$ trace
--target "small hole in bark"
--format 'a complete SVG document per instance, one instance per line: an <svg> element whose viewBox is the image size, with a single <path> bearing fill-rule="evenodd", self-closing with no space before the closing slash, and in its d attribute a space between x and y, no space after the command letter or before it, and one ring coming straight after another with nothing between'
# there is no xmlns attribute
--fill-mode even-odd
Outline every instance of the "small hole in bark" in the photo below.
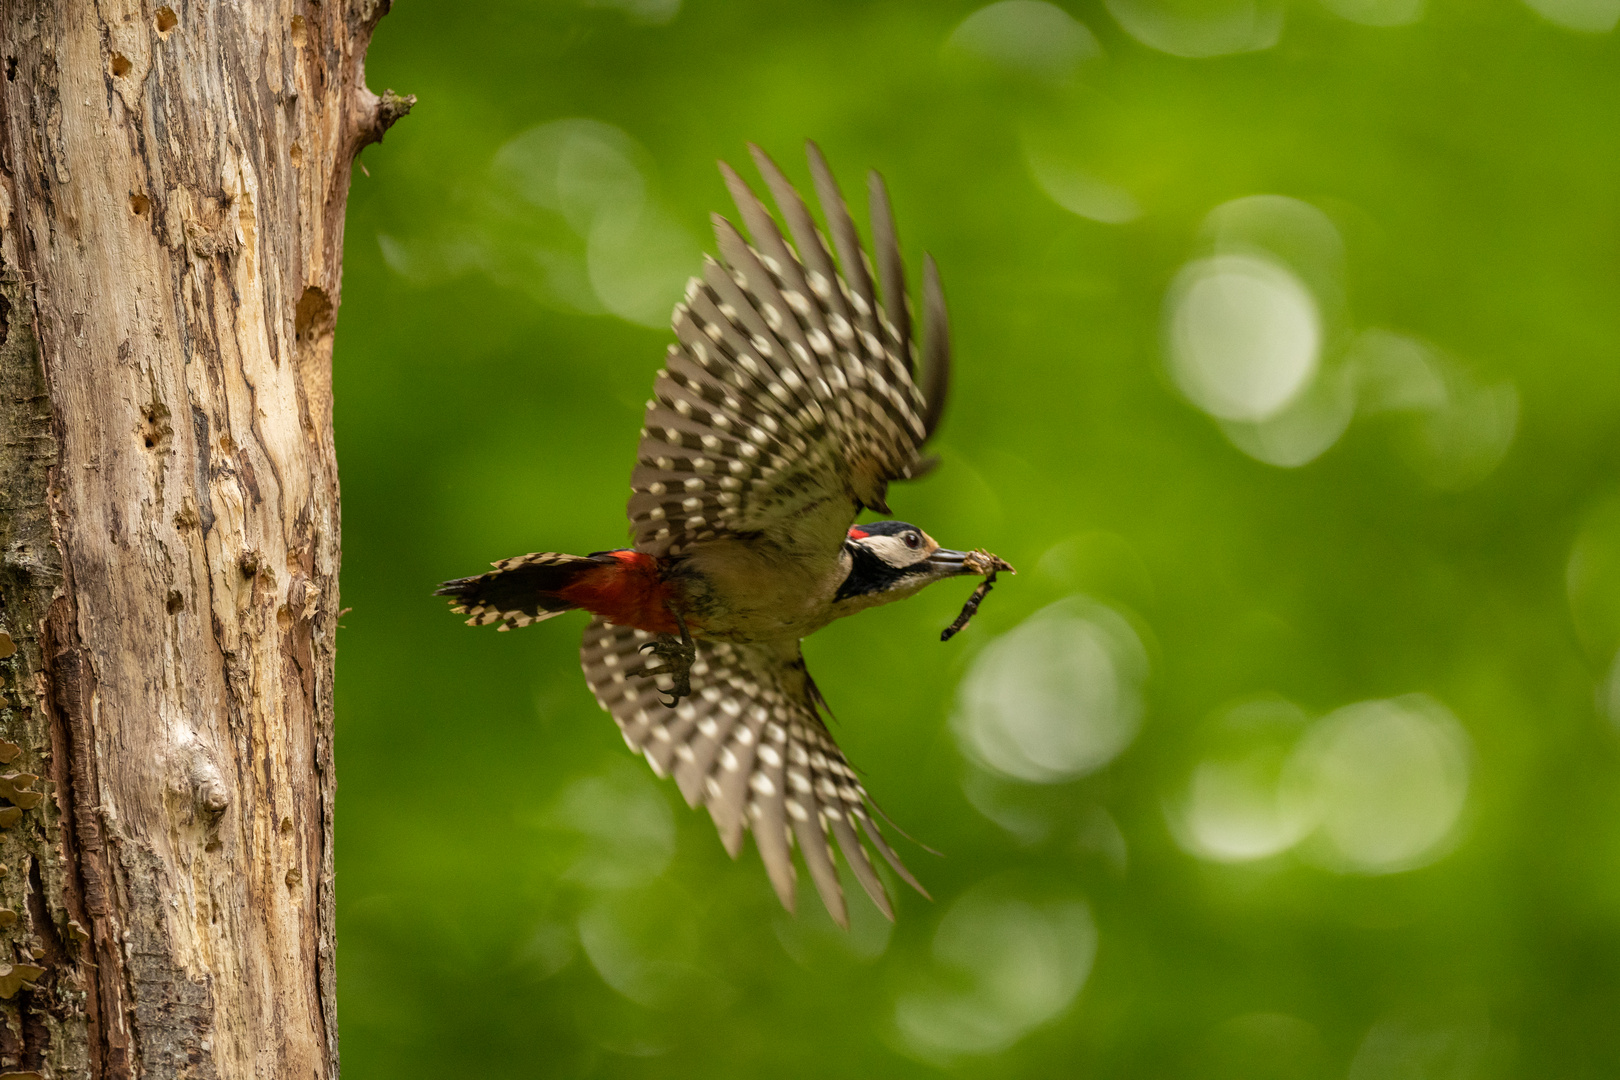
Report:
<svg viewBox="0 0 1620 1080"><path fill-rule="evenodd" d="M318 287L312 286L306 288L297 306L295 318L295 335L300 340L309 340L331 332L334 320L334 311L332 303L323 290Z"/></svg>
<svg viewBox="0 0 1620 1080"><path fill-rule="evenodd" d="M302 149L300 143L294 142L289 149L289 158L292 164L296 167L301 166L303 155Z"/></svg>
<svg viewBox="0 0 1620 1080"><path fill-rule="evenodd" d="M122 77L128 74L132 68L132 64L130 60L121 53L114 53L111 58L111 72L114 77Z"/></svg>
<svg viewBox="0 0 1620 1080"><path fill-rule="evenodd" d="M16 56L8 56L5 61L5 69L7 81L14 81L16 76L17 60Z"/></svg>
<svg viewBox="0 0 1620 1080"><path fill-rule="evenodd" d="M287 870L284 881L289 889L295 889L301 882L302 877L300 868L294 867Z"/></svg>
<svg viewBox="0 0 1620 1080"><path fill-rule="evenodd" d="M168 408L157 401L145 407L142 411L143 424L140 433L146 448L166 450L172 441L173 430Z"/></svg>
<svg viewBox="0 0 1620 1080"><path fill-rule="evenodd" d="M307 25L303 16L295 15L291 21L291 42L297 48L303 48L307 42Z"/></svg>
<svg viewBox="0 0 1620 1080"><path fill-rule="evenodd" d="M284 816L280 824L280 831L285 834L290 834L293 830L294 825L293 820L290 816Z"/></svg>
<svg viewBox="0 0 1620 1080"><path fill-rule="evenodd" d="M184 598L180 592L176 590L171 590L168 594L166 602L166 609L168 613L172 615L181 611L184 607Z"/></svg>
<svg viewBox="0 0 1620 1080"><path fill-rule="evenodd" d="M150 208L150 201L148 197L140 193L132 193L130 199L131 208L133 213L139 216L144 216Z"/></svg>
<svg viewBox="0 0 1620 1080"><path fill-rule="evenodd" d="M158 9L155 16L155 23L156 31L161 35L166 36L178 23L178 17L171 7L165 6Z"/></svg>

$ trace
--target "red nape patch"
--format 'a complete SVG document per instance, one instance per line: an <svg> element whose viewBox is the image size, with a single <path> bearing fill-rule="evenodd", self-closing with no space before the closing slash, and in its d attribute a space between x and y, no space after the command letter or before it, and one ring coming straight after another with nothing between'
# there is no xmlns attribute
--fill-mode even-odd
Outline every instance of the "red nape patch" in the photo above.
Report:
<svg viewBox="0 0 1620 1080"><path fill-rule="evenodd" d="M860 539L868 537L871 534L857 526L850 526L847 536L851 539Z"/></svg>
<svg viewBox="0 0 1620 1080"><path fill-rule="evenodd" d="M656 559L644 553L626 549L604 553L611 558L578 574L560 593L565 600L615 624L657 633L673 634L678 632L678 626L665 604L670 595L667 584L662 580Z"/></svg>

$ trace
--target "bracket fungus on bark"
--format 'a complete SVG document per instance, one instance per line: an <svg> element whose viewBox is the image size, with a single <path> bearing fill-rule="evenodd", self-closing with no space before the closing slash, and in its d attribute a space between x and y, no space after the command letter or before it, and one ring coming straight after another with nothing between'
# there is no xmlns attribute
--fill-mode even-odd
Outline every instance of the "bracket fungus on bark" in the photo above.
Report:
<svg viewBox="0 0 1620 1080"><path fill-rule="evenodd" d="M10 999L22 988L30 986L46 973L46 969L34 964L24 963L14 964L0 963L0 999Z"/></svg>
<svg viewBox="0 0 1620 1080"><path fill-rule="evenodd" d="M0 775L0 797L9 801L22 810L34 809L44 797L44 792L32 790L32 786L39 778L35 774L17 772Z"/></svg>

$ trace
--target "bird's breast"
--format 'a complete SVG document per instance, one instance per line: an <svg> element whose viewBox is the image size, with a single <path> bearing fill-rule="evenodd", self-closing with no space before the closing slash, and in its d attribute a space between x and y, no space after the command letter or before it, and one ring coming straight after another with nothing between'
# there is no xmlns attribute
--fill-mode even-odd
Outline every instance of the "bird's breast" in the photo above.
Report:
<svg viewBox="0 0 1620 1080"><path fill-rule="evenodd" d="M676 602L695 635L743 643L805 637L833 619L831 600L840 579L837 553L824 560L808 560L772 550L769 546L727 539L697 548L671 561L664 574Z"/></svg>

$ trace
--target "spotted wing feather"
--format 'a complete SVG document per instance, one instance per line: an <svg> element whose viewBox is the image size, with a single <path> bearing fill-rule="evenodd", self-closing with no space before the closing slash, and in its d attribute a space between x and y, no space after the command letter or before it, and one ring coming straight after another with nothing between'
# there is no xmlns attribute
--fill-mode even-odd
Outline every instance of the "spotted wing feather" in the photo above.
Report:
<svg viewBox="0 0 1620 1080"><path fill-rule="evenodd" d="M943 403L944 365L924 371L924 389L912 377L914 349L899 250L881 179L873 177L875 226L884 296L880 305L855 229L825 162L811 144L811 168L838 254L837 265L805 205L780 170L756 147L751 149L792 235L791 243L741 177L722 163L722 173L752 238L752 244L722 217L714 218L720 260L707 259L702 276L692 280L672 319L677 338L648 403L628 510L637 549L656 555L678 555L693 544L728 535L763 539L793 556L835 558L845 532L862 506L884 511L887 483L922 473L926 462L920 453ZM927 358L943 357L943 297L929 274Z"/></svg>
<svg viewBox="0 0 1620 1080"><path fill-rule="evenodd" d="M594 619L586 631L581 654L586 679L601 706L613 716L629 747L644 756L659 775L673 775L689 805L708 808L730 855L740 855L744 830L752 831L769 877L783 905L792 911L795 901L792 849L797 844L823 901L836 921L847 927L847 914L834 863L834 843L874 903L892 920L894 911L866 849L869 842L904 881L923 891L877 829L867 793L819 718L815 694L797 644L745 645L699 640L691 675L693 693L672 710L658 704L660 682L666 690L670 680L658 676L638 648L651 638L647 633Z"/></svg>

